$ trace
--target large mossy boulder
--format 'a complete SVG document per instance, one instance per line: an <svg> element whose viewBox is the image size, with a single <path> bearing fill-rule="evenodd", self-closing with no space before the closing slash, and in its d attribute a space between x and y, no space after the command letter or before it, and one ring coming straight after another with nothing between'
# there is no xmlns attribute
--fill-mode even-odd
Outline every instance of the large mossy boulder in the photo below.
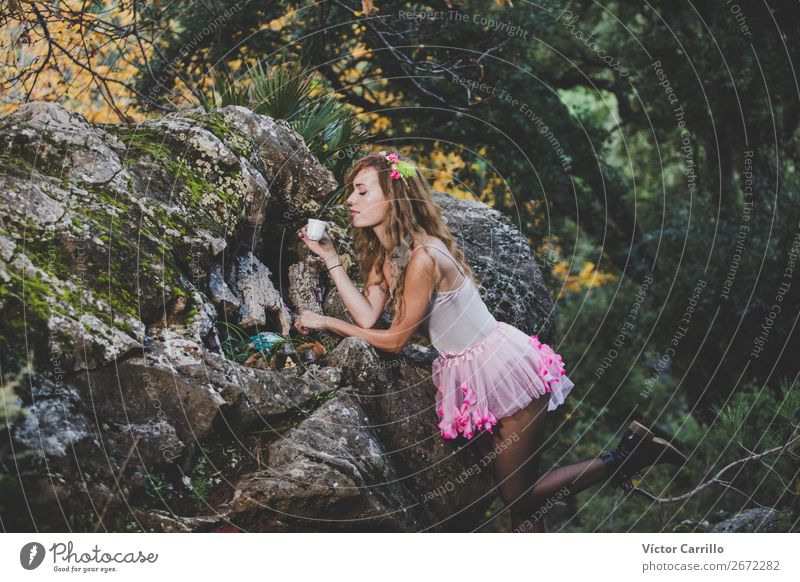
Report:
<svg viewBox="0 0 800 582"><path fill-rule="evenodd" d="M459 481L461 472L479 460L474 445L441 440L436 424L430 366L436 351L420 336L399 355L382 353L360 338L329 338L325 355L313 363L286 367L246 364L220 349L220 334L233 323L248 334L266 330L290 337L293 315L308 308L348 317L320 262L293 235L307 217L315 215L338 183L288 124L233 106L209 112L197 108L134 125L95 125L56 104L33 101L0 121L0 329L3 411L0 436L0 515L9 531L201 531L232 525L250 531L441 531L474 529L495 496L488 469ZM495 316L548 339L553 333L553 306L525 240L507 220L484 205L436 193L437 201L487 290ZM343 250L352 243L345 219L331 226ZM355 277L353 257L341 251L350 274Z"/></svg>

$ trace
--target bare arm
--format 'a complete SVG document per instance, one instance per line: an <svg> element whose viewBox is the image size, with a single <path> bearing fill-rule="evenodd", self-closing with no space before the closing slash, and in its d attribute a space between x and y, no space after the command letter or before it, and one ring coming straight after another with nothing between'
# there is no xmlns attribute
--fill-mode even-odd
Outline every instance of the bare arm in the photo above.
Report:
<svg viewBox="0 0 800 582"><path fill-rule="evenodd" d="M403 291L405 306L403 317L393 321L389 329L385 330L365 329L333 317L325 316L325 328L340 335L362 337L377 349L398 354L414 334L426 315L434 287L436 268L434 259L428 254L427 249L420 252L414 253L408 264Z"/></svg>
<svg viewBox="0 0 800 582"><path fill-rule="evenodd" d="M315 254L323 259L329 274L337 288L346 308L355 322L364 327L371 327L375 325L382 312L388 297L388 288L382 294L377 284L379 274L374 271L369 275L365 288L365 292L368 296L363 295L350 279L343 267L336 266L340 261L331 239L327 234L318 240L309 239L306 230L307 226L302 226L297 232L298 238Z"/></svg>
<svg viewBox="0 0 800 582"><path fill-rule="evenodd" d="M337 267L328 271L349 313L358 326L365 328L372 328L380 317L388 298L388 289L385 285L379 286L378 281L379 276L376 270L372 270L364 287L364 294L358 289L348 276L343 267ZM325 258L326 267L330 268L340 262L338 256L335 252Z"/></svg>

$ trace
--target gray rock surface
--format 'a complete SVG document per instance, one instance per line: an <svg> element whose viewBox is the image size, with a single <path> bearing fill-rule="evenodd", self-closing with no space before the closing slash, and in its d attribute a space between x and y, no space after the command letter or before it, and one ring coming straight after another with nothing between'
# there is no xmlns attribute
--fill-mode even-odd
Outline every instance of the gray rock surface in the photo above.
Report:
<svg viewBox="0 0 800 582"><path fill-rule="evenodd" d="M733 517L725 520L718 523L711 529L711 533L731 533L784 532L789 531L791 516L789 512L782 512L769 508L755 508L740 513Z"/></svg>
<svg viewBox="0 0 800 582"><path fill-rule="evenodd" d="M267 360L246 363L230 345L220 353L221 338L235 324L244 336L261 330L290 335L293 315L305 308L347 317L318 259L305 252L293 233L337 184L289 125L234 106L208 113L196 108L131 126L97 126L55 104L33 101L0 121L0 329L3 375L13 381L19 409L0 436L0 511L8 531L205 531L228 526L250 531L470 531L495 496L488 469L460 480L459 475L479 458L474 444L442 440L436 427L430 365L436 354L419 336L398 355L381 353L360 338L335 338L318 362L279 369ZM546 340L552 332L553 306L525 240L507 220L485 206L437 193L436 198L483 285L496 316ZM270 246L283 229L292 234L287 247Z"/></svg>

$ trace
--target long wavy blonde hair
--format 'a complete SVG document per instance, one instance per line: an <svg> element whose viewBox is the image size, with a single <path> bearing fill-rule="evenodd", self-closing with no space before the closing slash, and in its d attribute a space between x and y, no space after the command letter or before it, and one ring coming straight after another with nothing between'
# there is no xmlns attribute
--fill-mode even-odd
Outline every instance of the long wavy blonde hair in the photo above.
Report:
<svg viewBox="0 0 800 582"><path fill-rule="evenodd" d="M385 286L386 281L382 268L386 259L390 261L394 281L389 287L389 298L387 305L395 318L401 318L404 311L404 300L402 296L407 263L411 252L416 246L416 236L425 235L439 238L462 267L465 273L480 290L484 287L476 281L473 271L465 259L464 253L456 243L453 236L443 220L439 209L434 202L430 186L418 167L414 176L404 179L392 179L390 165L382 155L376 153L357 159L344 177L345 192L352 192L354 178L365 167L374 167L378 174L381 189L389 202L386 219L386 233L393 251L387 251L371 228L355 228L354 248L362 280L366 280L373 267L380 275L379 284ZM398 152L399 160L412 161Z"/></svg>

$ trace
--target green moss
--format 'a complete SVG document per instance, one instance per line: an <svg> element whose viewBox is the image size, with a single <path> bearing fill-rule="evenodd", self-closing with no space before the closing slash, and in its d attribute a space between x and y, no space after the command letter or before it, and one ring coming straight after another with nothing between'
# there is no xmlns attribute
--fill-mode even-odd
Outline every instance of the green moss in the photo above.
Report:
<svg viewBox="0 0 800 582"><path fill-rule="evenodd" d="M133 328L126 322L117 322L116 324L116 328L126 333L132 337L136 337Z"/></svg>
<svg viewBox="0 0 800 582"><path fill-rule="evenodd" d="M28 177L33 173L35 169L31 163L17 152L15 156L4 156L0 161L0 173L6 175Z"/></svg>
<svg viewBox="0 0 800 582"><path fill-rule="evenodd" d="M214 232L227 231L235 225L236 218L229 210L240 206L240 192L244 192L241 169L238 164L231 168L211 167L199 162L207 159L204 154L186 148L186 144L173 134L168 135L165 142L164 134L147 127L140 127L135 130L131 129L116 130L117 135L129 146L125 162L130 165L143 155L156 159L173 180L163 179L163 189L170 189L177 193L176 201L182 206L186 214L192 217L192 232L196 232L198 226ZM227 144L238 155L250 155L253 143L230 127L219 113L208 115L190 115L189 117ZM165 219L157 228L159 236L163 236L162 225L167 225L184 234L189 230L185 224L172 224L168 216L160 216ZM105 200L113 205L113 200Z"/></svg>
<svg viewBox="0 0 800 582"><path fill-rule="evenodd" d="M196 207L200 207L205 196L213 191L212 185L199 176L199 172L192 170L187 162L181 158L176 159L170 159L166 161L166 166L169 172L181 181L189 195L189 201L192 206Z"/></svg>
<svg viewBox="0 0 800 582"><path fill-rule="evenodd" d="M204 128L213 134L238 156L243 157L249 157L253 149L253 143L250 137L243 135L234 129L224 118L222 114L216 111L210 113L200 114L189 114L186 116L196 121Z"/></svg>
<svg viewBox="0 0 800 582"><path fill-rule="evenodd" d="M8 265L6 270L10 278L9 282L0 286L0 330L2 330L4 359L14 360L19 367L24 367L27 361L45 347L47 343L47 323L53 310L59 311L58 306L51 306L46 298L53 293L49 286L38 278L24 278L12 265Z"/></svg>
<svg viewBox="0 0 800 582"><path fill-rule="evenodd" d="M177 201L184 208L176 212L154 200L147 202L154 216L144 213L127 195L103 186L80 184L89 194L74 191L73 185L65 181L64 187L78 194L80 202L72 208L69 216L70 228L57 232L52 232L25 218L3 225L13 232L27 231L25 253L33 264L51 276L75 284L76 290L66 289L54 298L55 291L41 281L24 280L26 308L29 312L29 322L15 321L0 326L0 335L4 340L24 338L31 325L30 317L45 324L53 308L68 316L71 308L76 313L90 313L105 323L132 334L131 326L120 321L120 315L139 319L138 307L153 316L174 298L187 296L181 281L181 272L175 257L187 257L192 249L183 237L194 237L201 228L223 238L241 216L237 181L242 177L238 167L216 174L210 179L189 160L176 156L173 150L185 146L174 134L165 141L163 133L147 127L110 126L105 129L120 138L127 145L126 161L146 156L158 161L175 179L180 192ZM216 114L200 120L203 126L229 145L240 144L237 154L249 153L251 144ZM12 273L12 284L3 287L0 299L16 295L22 297L22 276ZM35 168L26 158L17 156L9 173L29 175ZM108 305L109 309L97 308L92 296ZM132 193L135 189L134 180L128 175L126 184ZM0 161L0 169L11 163L11 158ZM44 331L47 325L38 325Z"/></svg>
<svg viewBox="0 0 800 582"><path fill-rule="evenodd" d="M106 207L102 209L105 211L104 216L110 216L118 221L121 226L121 220L108 210L113 208L123 213L129 213L133 206L126 200L120 198L117 192L109 190L101 186L93 186L90 191L96 196L94 197Z"/></svg>
<svg viewBox="0 0 800 582"><path fill-rule="evenodd" d="M135 279L131 277L130 266L135 264L137 249L135 245L120 237L120 231L114 232L103 223L93 222L92 226L96 232L96 236L110 246L116 261L97 263L96 256L109 257L108 251L93 249L91 243L85 241L83 256L74 256L72 252L66 250L62 241L49 231L30 227L27 231L28 238L24 250L26 256L34 265L50 276L63 281L71 281L78 289L73 291L67 287L56 295L56 291L38 278L25 278L25 284L30 296L25 298L28 307L47 307L46 312L42 314L46 321L51 308L70 316L69 310L64 305L70 306L78 313L89 313L97 317L107 325L115 326L117 318L114 313L137 317ZM97 307L87 300L87 289L93 296L101 299L112 308L112 313ZM107 216L118 229L122 228L123 222L119 218ZM47 301L48 297L54 301L52 306ZM80 268L82 276L76 275ZM71 236L62 232L61 236Z"/></svg>
<svg viewBox="0 0 800 582"><path fill-rule="evenodd" d="M19 248L34 265L48 275L62 279L67 278L71 275L70 266L73 261L70 253L65 250L53 232L34 227L29 225L26 229L26 238L24 246Z"/></svg>
<svg viewBox="0 0 800 582"><path fill-rule="evenodd" d="M234 132L230 126L218 111L216 111L202 115L197 115L191 114L190 117L201 123L203 127L215 135L219 139L224 142L232 136Z"/></svg>
<svg viewBox="0 0 800 582"><path fill-rule="evenodd" d="M156 160L160 160L168 158L172 156L172 152L165 142L165 138L163 133L159 133L147 127L138 126L130 127L119 126L109 128L109 131L117 136L126 146L127 150L126 159L132 158L134 159L146 155Z"/></svg>

